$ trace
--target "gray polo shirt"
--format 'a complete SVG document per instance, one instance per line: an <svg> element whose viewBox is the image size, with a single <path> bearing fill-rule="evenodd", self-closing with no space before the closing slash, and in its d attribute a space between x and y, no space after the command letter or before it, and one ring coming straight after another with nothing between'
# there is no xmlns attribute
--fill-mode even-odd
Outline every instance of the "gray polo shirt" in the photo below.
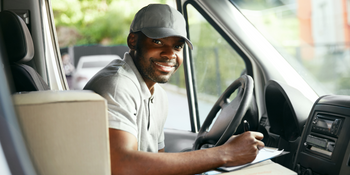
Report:
<svg viewBox="0 0 350 175"><path fill-rule="evenodd" d="M111 128L122 130L132 134L138 139L138 150L148 152L157 152L164 147L164 132L163 130L168 111L168 100L165 91L156 83L154 87L154 94L152 95L143 79L135 66L131 56L126 52L123 60L117 59L113 61L93 77L87 84L84 89L92 90L105 98L108 104L109 126Z"/></svg>

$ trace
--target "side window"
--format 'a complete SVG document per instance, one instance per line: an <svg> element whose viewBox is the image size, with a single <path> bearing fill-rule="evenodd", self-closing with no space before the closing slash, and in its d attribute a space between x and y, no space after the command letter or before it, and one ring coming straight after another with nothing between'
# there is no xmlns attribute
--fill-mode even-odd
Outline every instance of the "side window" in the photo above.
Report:
<svg viewBox="0 0 350 175"><path fill-rule="evenodd" d="M194 46L194 50L192 52L192 59L194 70L194 76L195 80L199 115L201 124L207 116L212 107L216 101L228 86L242 74L245 70L245 64L241 57L237 53L217 31L212 26L190 3L187 7L189 26L190 39Z"/></svg>
<svg viewBox="0 0 350 175"><path fill-rule="evenodd" d="M168 102L169 106L168 116L164 127L170 129L177 129L189 131L191 130L189 111L186 90L185 78L183 65L181 66L180 66L176 73L171 77L168 83L164 84L161 85L166 92L168 97L169 103Z"/></svg>
<svg viewBox="0 0 350 175"><path fill-rule="evenodd" d="M194 71L194 77L196 85L196 89L199 115L200 119L200 124L202 124L214 104L226 88L246 70L244 61L231 46L193 6L189 4L187 7L190 40L194 46L194 50L191 51ZM191 130L185 80L184 69L182 65L177 72L173 75L167 84L162 85L168 94L169 102L169 111L168 118L164 127L185 130ZM232 95L232 98L236 95Z"/></svg>

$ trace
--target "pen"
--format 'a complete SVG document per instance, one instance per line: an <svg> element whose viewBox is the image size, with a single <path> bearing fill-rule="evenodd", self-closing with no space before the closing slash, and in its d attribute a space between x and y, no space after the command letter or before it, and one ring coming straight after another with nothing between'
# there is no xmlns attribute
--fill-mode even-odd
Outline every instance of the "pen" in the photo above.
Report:
<svg viewBox="0 0 350 175"><path fill-rule="evenodd" d="M244 120L244 132L249 131L250 131L250 126L248 121L246 120Z"/></svg>

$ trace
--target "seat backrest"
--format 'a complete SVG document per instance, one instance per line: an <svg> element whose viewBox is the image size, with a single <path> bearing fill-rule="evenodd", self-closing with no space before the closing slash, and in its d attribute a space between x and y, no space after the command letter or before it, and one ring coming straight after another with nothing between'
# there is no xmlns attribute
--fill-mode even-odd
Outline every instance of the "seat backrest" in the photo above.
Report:
<svg viewBox="0 0 350 175"><path fill-rule="evenodd" d="M12 11L2 11L0 14L0 25L2 29L5 45L6 50L9 60L11 66L11 70L13 81L15 86L16 92L28 91L32 91L49 90L50 88L40 75L31 67L25 64L29 62L33 58L34 54L34 46L32 38L28 28L22 19Z"/></svg>

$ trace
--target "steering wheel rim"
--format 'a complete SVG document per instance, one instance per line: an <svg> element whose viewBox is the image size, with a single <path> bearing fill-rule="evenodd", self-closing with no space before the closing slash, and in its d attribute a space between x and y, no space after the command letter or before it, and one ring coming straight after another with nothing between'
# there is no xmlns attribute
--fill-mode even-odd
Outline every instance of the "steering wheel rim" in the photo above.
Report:
<svg viewBox="0 0 350 175"><path fill-rule="evenodd" d="M233 82L224 92L219 98L213 106L198 133L197 137L194 143L192 150L196 150L200 149L202 145L207 144L214 144L214 146L218 146L224 144L234 133L241 122L242 119L248 109L252 99L253 93L253 86L254 88L253 79L248 75L243 75ZM234 93L240 86L241 88L238 92L236 97L230 102L229 98L233 92ZM209 128L215 118L217 118L210 130ZM218 116L217 114L221 110Z"/></svg>

